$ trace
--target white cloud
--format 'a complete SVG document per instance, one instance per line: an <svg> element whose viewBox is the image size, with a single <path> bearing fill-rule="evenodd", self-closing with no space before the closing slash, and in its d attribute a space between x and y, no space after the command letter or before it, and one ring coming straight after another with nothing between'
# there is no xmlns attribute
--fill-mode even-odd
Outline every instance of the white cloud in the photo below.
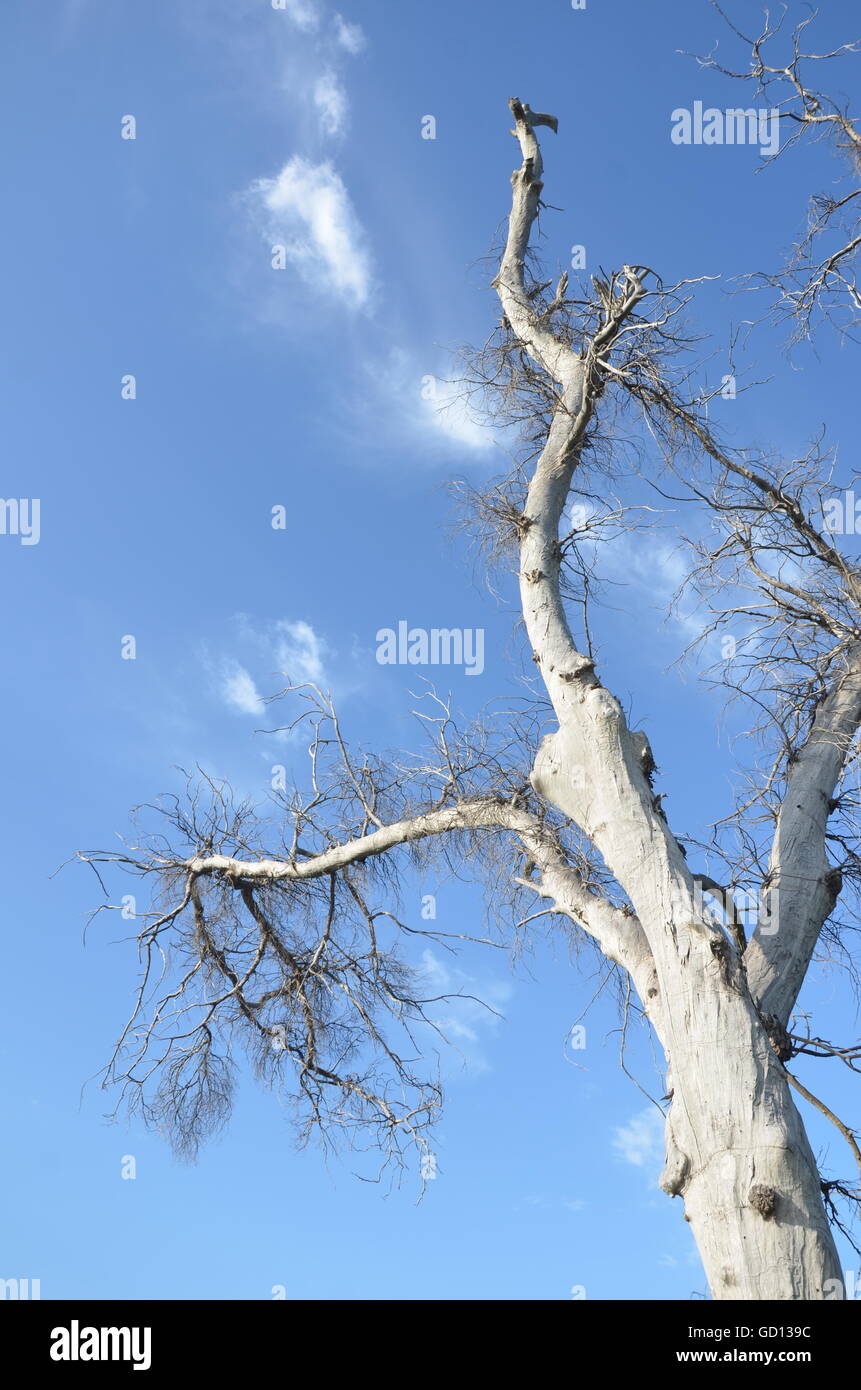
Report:
<svg viewBox="0 0 861 1390"><path fill-rule="evenodd" d="M329 71L324 73L316 80L313 91L313 100L319 114L322 129L325 134L334 136L341 133L346 123L348 104L345 90L334 73Z"/></svg>
<svg viewBox="0 0 861 1390"><path fill-rule="evenodd" d="M628 1125L617 1128L613 1136L612 1145L617 1154L627 1162L637 1167L658 1167L662 1165L664 1156L664 1140L665 1118L655 1106L650 1106L632 1117Z"/></svg>
<svg viewBox="0 0 861 1390"><path fill-rule="evenodd" d="M293 681L310 681L320 685L326 681L323 660L326 645L308 622L283 620L275 623L275 654L280 670Z"/></svg>
<svg viewBox="0 0 861 1390"><path fill-rule="evenodd" d="M494 433L476 422L471 416L461 384L456 380L446 380L444 370L437 374L429 372L427 362L421 362L412 351L402 348L393 348L385 356L368 358L363 363L362 390L356 394L352 404L356 419L364 421L368 435L378 441L383 436L403 450L405 440L414 440L416 449L427 454L429 445L438 446L432 451L438 455L440 444L461 452L488 453L495 447Z"/></svg>
<svg viewBox="0 0 861 1390"><path fill-rule="evenodd" d="M474 1074L489 1071L491 1064L485 1053L485 1037L501 1020L499 1011L512 994L513 988L509 982L494 979L477 981L458 968L450 968L428 948L422 954L420 973L422 987L429 1002L426 1007L427 1017L461 1055L470 1072Z"/></svg>
<svg viewBox="0 0 861 1390"><path fill-rule="evenodd" d="M370 294L372 278L370 257L366 249L364 231L356 215L344 183L329 162L314 164L300 156L294 156L275 178L258 180L251 187L250 194L265 222L265 233L272 243L285 246L287 256L305 280L314 287L333 295L354 308L366 306Z"/></svg>
<svg viewBox="0 0 861 1390"><path fill-rule="evenodd" d="M335 17L336 36L337 42L350 54L355 55L363 50L366 44L366 39L363 31L360 26L344 19L339 13Z"/></svg>
<svg viewBox="0 0 861 1390"><path fill-rule="evenodd" d="M285 11L294 24L300 29L307 32L314 31L320 24L320 12L313 0L278 0L277 4L273 7Z"/></svg>
<svg viewBox="0 0 861 1390"><path fill-rule="evenodd" d="M224 665L221 684L222 694L229 705L240 712L254 715L262 713L264 706L253 679L247 670L237 662L229 662Z"/></svg>
<svg viewBox="0 0 861 1390"><path fill-rule="evenodd" d="M581 543L585 547L590 547L600 574L615 583L628 585L647 609L664 608L671 621L689 642L701 636L709 617L696 594L690 589L677 598L677 592L693 568L693 560L681 543L654 533L632 531L605 543L595 539ZM583 524L583 518L571 517L574 524Z"/></svg>
<svg viewBox="0 0 861 1390"><path fill-rule="evenodd" d="M284 676L292 683L312 682L327 690L332 685L324 665L329 652L326 641L304 620L281 619L265 626L256 627L242 614L236 620L241 661L232 655L213 659L205 651L204 660L215 679L219 694L230 709L246 715L261 716L267 708L260 687L270 695L282 684Z"/></svg>
<svg viewBox="0 0 861 1390"><path fill-rule="evenodd" d="M454 443L482 452L494 447L494 441L488 429L477 422L470 413L468 402L465 398L463 385L457 381L432 379L433 385L427 384L421 397L421 402L425 423Z"/></svg>

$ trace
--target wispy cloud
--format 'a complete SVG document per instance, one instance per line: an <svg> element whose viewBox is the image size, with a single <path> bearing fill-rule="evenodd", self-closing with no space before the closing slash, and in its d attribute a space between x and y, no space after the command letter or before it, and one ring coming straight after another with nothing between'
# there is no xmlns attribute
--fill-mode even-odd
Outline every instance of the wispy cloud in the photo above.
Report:
<svg viewBox="0 0 861 1390"><path fill-rule="evenodd" d="M366 45L366 39L363 31L359 25L348 21L340 14L335 15L335 33L338 44L350 54L356 55L362 51Z"/></svg>
<svg viewBox="0 0 861 1390"><path fill-rule="evenodd" d="M664 1137L665 1119L655 1106L649 1106L632 1117L628 1125L619 1127L614 1132L612 1146L615 1152L627 1162L637 1167L659 1168L663 1164L664 1152Z"/></svg>
<svg viewBox="0 0 861 1390"><path fill-rule="evenodd" d="M325 642L308 622L281 620L274 625L274 651L279 670L295 682L309 681L322 685L327 681L324 666Z"/></svg>
<svg viewBox="0 0 861 1390"><path fill-rule="evenodd" d="M292 683L313 682L325 690L331 687L331 673L326 670L326 661L332 654L324 638L304 619L280 619L265 625L255 624L244 614L236 619L236 642L241 658L235 654L215 656L204 648L203 659L213 678L218 695L231 711L259 718L267 709L261 689L270 696L285 678Z"/></svg>
<svg viewBox="0 0 861 1390"><path fill-rule="evenodd" d="M248 194L267 239L274 245L284 245L286 258L311 287L339 300L348 307L359 309L368 305L372 283L372 268L364 232L342 180L329 161L316 164L295 155L275 177L255 181Z"/></svg>
<svg viewBox="0 0 861 1390"><path fill-rule="evenodd" d="M693 566L692 558L682 544L658 532L646 533L631 531L606 543L600 540L582 543L595 558L599 575L615 584L625 584L637 597L645 611L653 612L660 607L688 642L701 636L709 616L698 598L690 589L677 598L677 591L690 574ZM572 524L582 524L585 517L572 516Z"/></svg>
<svg viewBox="0 0 861 1390"><path fill-rule="evenodd" d="M232 708L242 713L257 715L263 712L264 705L252 676L242 665L234 661L226 661L222 669L221 690L226 703Z"/></svg>
<svg viewBox="0 0 861 1390"><path fill-rule="evenodd" d="M350 412L375 440L409 447L425 453L430 449L434 454L470 451L474 455L491 454L495 446L495 433L478 423L472 415L462 386L455 380L447 379L444 367L435 374L410 350L396 346L383 355L363 359L360 389L349 402Z"/></svg>
<svg viewBox="0 0 861 1390"><path fill-rule="evenodd" d="M313 94L314 103L319 113L321 127L325 134L335 136L342 133L346 124L348 105L346 93L340 81L332 71L326 71L318 77L314 85Z"/></svg>
<svg viewBox="0 0 861 1390"><path fill-rule="evenodd" d="M321 18L321 12L314 0L277 0L273 8L285 11L290 20L301 30L307 32L315 31L319 26Z"/></svg>
<svg viewBox="0 0 861 1390"><path fill-rule="evenodd" d="M428 948L422 955L420 969L422 986L429 1001L426 1007L427 1016L461 1055L465 1065L472 1074L491 1071L491 1064L485 1049L488 1036L501 1021L499 1012L514 991L510 982L497 979L476 980L460 969L448 966Z"/></svg>
<svg viewBox="0 0 861 1390"><path fill-rule="evenodd" d="M421 398L424 424L458 445L464 445L472 450L485 451L494 447L494 440L489 430L478 422L471 413L463 384L455 380L438 380L433 377L434 385L432 390L425 390Z"/></svg>

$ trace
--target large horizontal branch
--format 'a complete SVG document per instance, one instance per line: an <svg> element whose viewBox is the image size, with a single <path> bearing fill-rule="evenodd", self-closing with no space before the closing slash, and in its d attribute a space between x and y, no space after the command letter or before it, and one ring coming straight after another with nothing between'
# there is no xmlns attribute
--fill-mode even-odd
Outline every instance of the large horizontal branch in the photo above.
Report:
<svg viewBox="0 0 861 1390"><path fill-rule="evenodd" d="M340 871L371 856L381 855L395 848L448 832L489 828L505 828L519 833L532 829L537 822L529 813L495 798L467 801L400 820L370 833L301 860L242 860L222 855L196 856L185 861L184 866L193 875L221 874L248 882L272 882L309 880Z"/></svg>
<svg viewBox="0 0 861 1390"><path fill-rule="evenodd" d="M579 873L569 863L556 835L535 814L498 798L481 798L407 818L301 861L268 859L247 860L221 855L195 856L178 865L192 878L217 874L246 885L305 881L334 874L350 866L430 837L461 831L498 830L514 832L542 875L540 883L529 884L544 897L553 897L560 912L576 922L597 941L605 956L629 970L646 1003L652 983L651 958L638 919L585 886Z"/></svg>

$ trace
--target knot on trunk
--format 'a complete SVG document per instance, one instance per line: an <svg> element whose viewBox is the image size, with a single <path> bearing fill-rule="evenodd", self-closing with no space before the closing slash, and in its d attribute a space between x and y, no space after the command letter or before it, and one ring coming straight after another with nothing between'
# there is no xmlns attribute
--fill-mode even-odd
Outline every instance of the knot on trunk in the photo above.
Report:
<svg viewBox="0 0 861 1390"><path fill-rule="evenodd" d="M787 1062L794 1054L794 1047L790 1036L785 1027L776 1016L768 1014L762 1016L762 1022L772 1047L781 1062Z"/></svg>
<svg viewBox="0 0 861 1390"><path fill-rule="evenodd" d="M647 735L641 731L633 731L630 736L632 746L640 768L651 790L654 777L658 771Z"/></svg>
<svg viewBox="0 0 861 1390"><path fill-rule="evenodd" d="M838 867L834 866L824 875L823 882L825 888L832 900L832 907L836 903L842 889L843 883L843 877L841 871Z"/></svg>
<svg viewBox="0 0 861 1390"><path fill-rule="evenodd" d="M559 672L559 679L564 682L569 683L585 676L591 675L595 669L595 662L590 658L582 656L573 663L571 669Z"/></svg>
<svg viewBox="0 0 861 1390"><path fill-rule="evenodd" d="M667 1142L665 1164L659 1179L659 1187L668 1195L672 1197L683 1195L689 1183L691 1167L689 1157L678 1147L669 1122L667 1128Z"/></svg>
<svg viewBox="0 0 861 1390"><path fill-rule="evenodd" d="M748 1196L749 1205L765 1219L770 1219L774 1214L777 1205L778 1195L775 1189L763 1184L756 1184L751 1187Z"/></svg>

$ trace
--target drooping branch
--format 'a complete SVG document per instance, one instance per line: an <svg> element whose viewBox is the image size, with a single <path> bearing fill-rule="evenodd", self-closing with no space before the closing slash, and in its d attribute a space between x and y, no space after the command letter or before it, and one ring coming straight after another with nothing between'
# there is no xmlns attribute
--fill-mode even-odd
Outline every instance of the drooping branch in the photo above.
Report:
<svg viewBox="0 0 861 1390"><path fill-rule="evenodd" d="M105 1081L120 1086L121 1099L170 1134L177 1148L189 1152L229 1114L237 1042L243 1043L260 1075L287 1090L302 1117L302 1134L344 1132L353 1144L371 1141L400 1164L404 1145L426 1146L425 1132L439 1105L439 1087L419 1075L412 1059L426 1050L426 1038L441 1031L435 1016L440 1000L426 997L420 972L399 949L415 935L443 942L452 934L407 925L397 912L399 864L407 857L454 858L461 873L472 854L480 865L490 838L503 839L495 859L509 863L513 899L538 893L632 975L645 994L651 987L648 953L631 910L612 903L564 828L535 805L527 783L512 793L505 735L495 747L489 730L458 734L446 704L433 696L438 715L419 715L434 752L409 767L378 762L349 748L332 702L314 686L290 690L308 699L310 791L286 797L280 804L286 825L263 822L253 807L235 805L225 787L203 777L208 804L194 788L163 806L168 829L126 849L78 856L95 866L116 865L159 884L156 909L145 916L138 943L144 969L132 1011L107 1070ZM257 851L257 843L277 841L279 828L285 851L277 857ZM517 878L517 859L532 865L529 880ZM476 790L477 777L490 789Z"/></svg>

